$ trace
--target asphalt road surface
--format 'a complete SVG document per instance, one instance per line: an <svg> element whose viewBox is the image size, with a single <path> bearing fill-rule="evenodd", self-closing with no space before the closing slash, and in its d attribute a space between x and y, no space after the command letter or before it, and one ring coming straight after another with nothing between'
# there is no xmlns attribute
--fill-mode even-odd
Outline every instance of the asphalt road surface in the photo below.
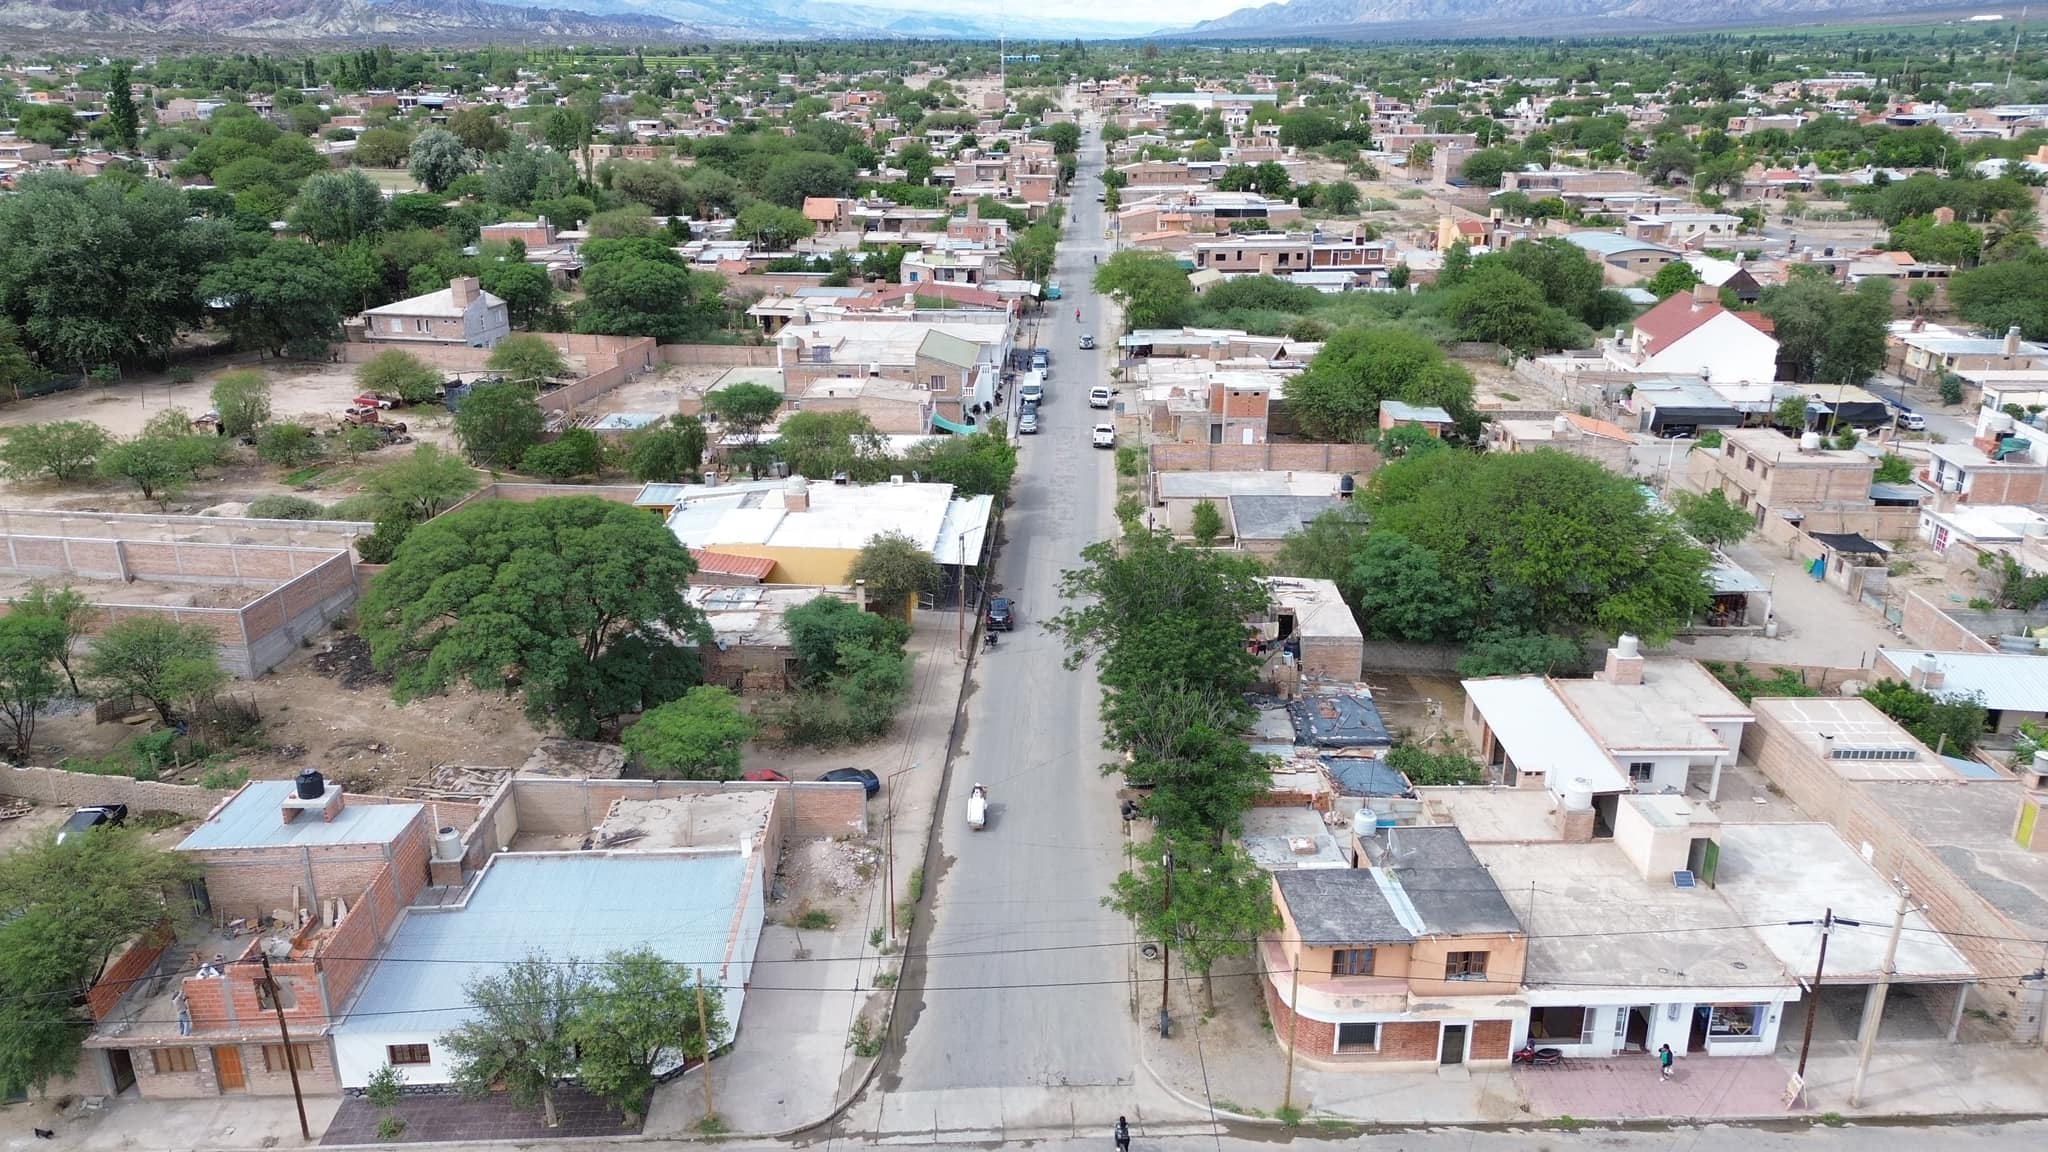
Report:
<svg viewBox="0 0 2048 1152"><path fill-rule="evenodd" d="M1039 434L1019 437L1021 460L995 574L997 591L1017 604L1018 629L979 655L961 747L942 802L941 851L931 935L905 974L906 1037L894 1067L884 1066L880 1083L891 1094L969 1089L1130 1085L1136 1065L1125 977L1129 925L1099 903L1121 865L1121 833L1113 782L1104 777L1098 690L1092 668L1065 670L1062 645L1042 626L1059 608L1060 573L1077 565L1081 547L1112 532L1113 453L1090 447L1090 428L1102 414L1086 407L1086 391L1107 378L1111 352L1078 348L1083 331L1112 346L1092 283L1092 256L1106 253L1101 207L1092 199L1103 154L1092 129L1084 138L1073 212L1059 247L1056 278L1065 298L1045 305L1035 340L1051 352L1050 374ZM987 829L971 832L965 824L965 797L975 782L987 785L991 802Z"/></svg>

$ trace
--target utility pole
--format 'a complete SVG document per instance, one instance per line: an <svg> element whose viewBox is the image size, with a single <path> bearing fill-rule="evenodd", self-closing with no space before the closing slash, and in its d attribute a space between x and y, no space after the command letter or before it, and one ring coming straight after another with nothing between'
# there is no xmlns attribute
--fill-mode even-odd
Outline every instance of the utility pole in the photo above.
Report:
<svg viewBox="0 0 2048 1152"><path fill-rule="evenodd" d="M1843 918L1835 918L1830 907L1821 921L1817 922L1821 930L1821 942L1815 972L1810 987L1807 1012L1796 1075L1802 1085L1816 1019L1820 1005L1821 986L1829 937L1834 925L1861 926L1860 922ZM1811 925L1816 921L1789 922L1792 926Z"/></svg>
<svg viewBox="0 0 2048 1152"><path fill-rule="evenodd" d="M1894 922L1873 1000L1866 1014L1856 1071L1849 1097L1850 1107L1859 1106L1867 1069L1872 1055L1889 989L1895 972L1896 955L1906 916L1911 909L1910 888L1902 882Z"/></svg>
<svg viewBox="0 0 2048 1152"><path fill-rule="evenodd" d="M711 1062L713 1039L709 1031L702 971L699 967L695 972L696 978L695 999L700 1028L700 1035L704 1053L702 1070L704 1075L705 1113L707 1120L715 1115Z"/></svg>
<svg viewBox="0 0 2048 1152"><path fill-rule="evenodd" d="M292 1043L277 983L272 972L270 957L259 949L265 982L277 1019L303 1138L310 1141L311 1137Z"/></svg>
<svg viewBox="0 0 2048 1152"><path fill-rule="evenodd" d="M1299 940L1293 959L1289 1008L1290 1022L1287 1049L1287 1065L1283 1104L1283 1110L1292 1112L1292 1089L1295 1054L1298 1037L1298 1000L1300 969Z"/></svg>
<svg viewBox="0 0 2048 1152"><path fill-rule="evenodd" d="M1165 1038L1170 1037L1170 1020L1168 1006L1170 971L1171 941L1174 934L1170 919L1172 887L1171 881L1173 864L1172 851L1168 849L1163 854L1162 860L1165 877L1164 907L1168 914L1169 930L1162 936L1162 980L1158 1024L1160 1037Z"/></svg>
<svg viewBox="0 0 2048 1152"><path fill-rule="evenodd" d="M965 586L966 564L963 538L963 546L959 556L957 598L958 634L956 640L956 646L960 656L964 660L968 655L965 638L966 634L965 620L968 605L965 596Z"/></svg>

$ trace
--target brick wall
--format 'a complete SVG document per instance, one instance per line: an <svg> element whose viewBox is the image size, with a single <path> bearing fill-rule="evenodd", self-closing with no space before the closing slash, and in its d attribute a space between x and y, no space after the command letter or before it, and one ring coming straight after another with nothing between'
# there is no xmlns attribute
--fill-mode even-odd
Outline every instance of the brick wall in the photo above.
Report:
<svg viewBox="0 0 2048 1152"><path fill-rule="evenodd" d="M128 805L132 813L156 810L169 811L200 818L234 794L233 790L205 789L194 786L36 767L10 767L0 771L0 794L65 807L117 802Z"/></svg>
<svg viewBox="0 0 2048 1152"><path fill-rule="evenodd" d="M146 977L153 969L169 943L176 938L167 922L157 930L135 941L101 974L88 993L88 1005L94 1020L103 1020L132 985Z"/></svg>
<svg viewBox="0 0 2048 1152"><path fill-rule="evenodd" d="M388 863L400 864L399 891L401 901L409 901L425 883L425 864L430 834L423 812L388 847L381 845L318 844L195 851L189 854L204 871L210 899L216 915L256 917L289 905L295 888L306 908L317 911L322 900L340 898L354 903L375 881Z"/></svg>
<svg viewBox="0 0 2048 1152"><path fill-rule="evenodd" d="M1378 451L1369 445L1268 442L1254 445L1161 443L1150 446L1150 470L1156 472L1196 471L1298 471L1351 473L1361 480L1379 465Z"/></svg>
<svg viewBox="0 0 2048 1152"><path fill-rule="evenodd" d="M130 1048L140 1096L151 1099L183 1099L221 1096L216 1068L216 1046L191 1041L202 1039L195 1037L182 1042ZM265 1043L225 1043L218 1047L237 1049L246 1088L227 1094L291 1095L291 1076L280 1058L273 1071L266 1066ZM302 1038L294 1035L294 1043L306 1047L312 1064L299 1070L300 1088L308 1095L337 1095L341 1088L333 1064L331 1043L326 1037L315 1035ZM182 1048L191 1053L194 1071L157 1073L152 1050Z"/></svg>
<svg viewBox="0 0 2048 1152"><path fill-rule="evenodd" d="M1510 1047L1514 1022L1506 1020L1482 1020L1474 1023L1472 1032L1470 1059L1474 1061L1493 1060L1507 1061L1511 1058Z"/></svg>
<svg viewBox="0 0 2048 1152"><path fill-rule="evenodd" d="M770 345L661 344L657 348L657 359L664 364L694 366L773 366L776 362L776 348Z"/></svg>
<svg viewBox="0 0 2048 1152"><path fill-rule="evenodd" d="M1904 597L1901 627L1906 638L1916 646L1938 651L1993 652L1997 648L1941 608L1917 592L1907 591Z"/></svg>
<svg viewBox="0 0 2048 1152"><path fill-rule="evenodd" d="M1364 643L1361 638L1349 637L1319 638L1303 636L1301 640L1301 669L1305 675L1351 682L1361 679Z"/></svg>
<svg viewBox="0 0 2048 1152"><path fill-rule="evenodd" d="M1437 1064L1440 1053L1441 1026L1435 1021L1391 1021L1380 1024L1378 1050L1335 1053L1336 1024L1311 1017L1295 1017L1272 978L1261 980L1276 1039L1284 1046L1292 1030L1298 1060L1338 1064ZM1510 1021L1483 1021L1475 1025L1473 1059L1506 1059ZM1486 1037L1488 1055L1481 1057L1480 1036Z"/></svg>

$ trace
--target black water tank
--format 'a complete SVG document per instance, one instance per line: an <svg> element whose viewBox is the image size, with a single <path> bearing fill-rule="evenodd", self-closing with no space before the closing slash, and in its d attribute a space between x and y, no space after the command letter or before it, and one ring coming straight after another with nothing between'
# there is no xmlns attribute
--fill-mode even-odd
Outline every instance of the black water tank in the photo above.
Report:
<svg viewBox="0 0 2048 1152"><path fill-rule="evenodd" d="M296 794L299 799L306 800L318 799L324 795L325 782L321 772L311 768L301 771L296 778Z"/></svg>
<svg viewBox="0 0 2048 1152"><path fill-rule="evenodd" d="M1344 474L1340 476L1338 490L1340 499L1348 499L1352 497L1355 491L1356 483L1354 477L1350 474Z"/></svg>

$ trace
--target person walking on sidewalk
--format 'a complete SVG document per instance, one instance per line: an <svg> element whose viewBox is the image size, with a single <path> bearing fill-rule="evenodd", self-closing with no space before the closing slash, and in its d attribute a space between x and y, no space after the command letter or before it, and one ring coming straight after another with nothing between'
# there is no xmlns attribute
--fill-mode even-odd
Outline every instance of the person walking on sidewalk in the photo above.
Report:
<svg viewBox="0 0 2048 1152"><path fill-rule="evenodd" d="M1660 1080L1669 1081L1673 1075L1673 1064L1674 1056L1668 1044L1660 1045L1657 1055L1660 1067Z"/></svg>
<svg viewBox="0 0 2048 1152"><path fill-rule="evenodd" d="M1126 1118L1120 1115L1116 1123L1114 1133L1114 1140L1117 1152L1129 1152L1130 1134Z"/></svg>

